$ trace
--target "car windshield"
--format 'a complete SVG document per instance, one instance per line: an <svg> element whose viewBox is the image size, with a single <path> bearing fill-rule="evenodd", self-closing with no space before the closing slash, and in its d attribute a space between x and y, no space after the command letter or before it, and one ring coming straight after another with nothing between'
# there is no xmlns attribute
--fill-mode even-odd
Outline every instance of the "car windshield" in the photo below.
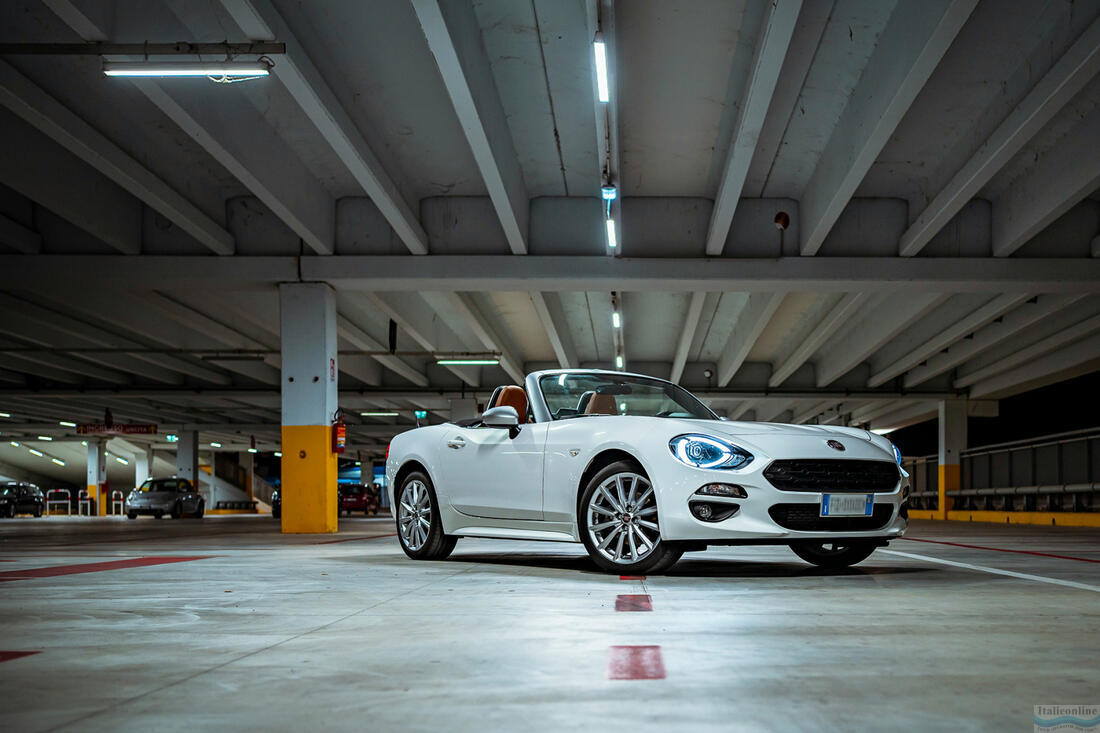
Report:
<svg viewBox="0 0 1100 733"><path fill-rule="evenodd" d="M177 490L178 480L174 479L147 479L137 490L144 493L161 492L173 492Z"/></svg>
<svg viewBox="0 0 1100 733"><path fill-rule="evenodd" d="M589 415L623 415L707 419L717 419L713 412L687 391L675 385L659 380L636 376L605 373L578 372L542 376L539 381L539 386L553 419L558 420Z"/></svg>

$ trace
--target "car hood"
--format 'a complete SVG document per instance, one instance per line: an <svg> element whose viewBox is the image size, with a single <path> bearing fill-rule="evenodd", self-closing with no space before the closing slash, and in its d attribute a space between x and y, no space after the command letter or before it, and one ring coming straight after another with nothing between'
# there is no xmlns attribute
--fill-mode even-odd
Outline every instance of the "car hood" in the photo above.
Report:
<svg viewBox="0 0 1100 733"><path fill-rule="evenodd" d="M762 435L778 437L824 437L839 436L849 438L855 437L873 443L873 434L861 429L836 426L801 425L754 422L680 419L676 421L702 433L710 433L727 436L749 436Z"/></svg>

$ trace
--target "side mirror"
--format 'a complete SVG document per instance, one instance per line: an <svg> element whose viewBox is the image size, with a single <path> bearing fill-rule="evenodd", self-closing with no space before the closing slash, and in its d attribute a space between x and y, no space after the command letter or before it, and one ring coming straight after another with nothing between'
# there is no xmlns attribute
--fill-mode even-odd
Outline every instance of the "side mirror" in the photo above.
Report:
<svg viewBox="0 0 1100 733"><path fill-rule="evenodd" d="M487 409L482 416L482 425L489 427L512 428L518 427L519 421L518 414L515 408L510 406L501 406Z"/></svg>

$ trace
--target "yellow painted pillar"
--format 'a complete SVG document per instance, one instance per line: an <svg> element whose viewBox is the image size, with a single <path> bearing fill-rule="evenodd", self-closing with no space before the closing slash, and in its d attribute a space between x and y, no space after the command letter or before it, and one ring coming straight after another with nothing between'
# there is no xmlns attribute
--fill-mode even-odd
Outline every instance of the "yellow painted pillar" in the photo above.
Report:
<svg viewBox="0 0 1100 733"><path fill-rule="evenodd" d="M951 494L961 489L961 452L967 447L967 404L965 399L943 400L939 404L938 428L939 434L938 472L938 506L935 516L939 519L947 519L948 512L952 509L953 501Z"/></svg>
<svg viewBox="0 0 1100 733"><path fill-rule="evenodd" d="M108 507L109 499L107 488L106 446L104 441L90 438L87 442L87 475L86 486L89 498L93 500L96 509L95 513L101 516L106 516Z"/></svg>
<svg viewBox="0 0 1100 733"><path fill-rule="evenodd" d="M282 373L282 446L281 473L282 529L283 533L328 533L337 531L337 456L332 450L332 421L338 406L337 377L338 371L335 296L331 287L321 283L288 283L280 285Z"/></svg>

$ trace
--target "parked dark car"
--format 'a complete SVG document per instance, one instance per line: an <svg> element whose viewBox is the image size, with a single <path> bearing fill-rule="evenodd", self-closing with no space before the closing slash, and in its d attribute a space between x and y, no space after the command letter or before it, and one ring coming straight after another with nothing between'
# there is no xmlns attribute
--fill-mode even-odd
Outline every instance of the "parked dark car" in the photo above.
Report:
<svg viewBox="0 0 1100 733"><path fill-rule="evenodd" d="M347 486L338 488L339 498L339 510L349 515L354 511L361 511L366 515L377 514L379 506L378 494L369 487L359 486Z"/></svg>
<svg viewBox="0 0 1100 733"><path fill-rule="evenodd" d="M281 498L280 489L275 489L271 495L271 500L272 514L273 518L281 518Z"/></svg>
<svg viewBox="0 0 1100 733"><path fill-rule="evenodd" d="M147 479L143 484L130 492L125 501L125 513L129 519L136 519L139 514L151 515L159 519L167 514L174 518L179 518L183 516L202 517L205 509L205 500L188 479L172 477Z"/></svg>
<svg viewBox="0 0 1100 733"><path fill-rule="evenodd" d="M42 491L36 485L22 482L10 482L0 486L0 516L12 518L21 513L29 513L36 517L41 517L45 507L45 499Z"/></svg>

